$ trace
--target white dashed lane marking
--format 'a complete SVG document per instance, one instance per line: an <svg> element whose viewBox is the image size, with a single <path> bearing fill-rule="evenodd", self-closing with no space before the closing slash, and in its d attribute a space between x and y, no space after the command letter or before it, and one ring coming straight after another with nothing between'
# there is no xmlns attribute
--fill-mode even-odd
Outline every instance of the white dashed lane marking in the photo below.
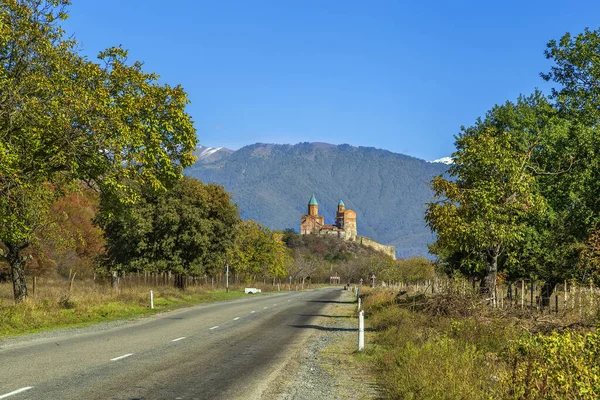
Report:
<svg viewBox="0 0 600 400"><path fill-rule="evenodd" d="M219 328L219 326L214 326L210 328L209 329L209 330L213 330Z"/></svg>
<svg viewBox="0 0 600 400"><path fill-rule="evenodd" d="M239 320L240 317L237 317L233 319L234 321Z"/></svg>
<svg viewBox="0 0 600 400"><path fill-rule="evenodd" d="M254 311L249 312L251 313L255 313L257 311L252 310Z"/></svg>
<svg viewBox="0 0 600 400"><path fill-rule="evenodd" d="M133 353L128 353L130 354L127 354L111 359L111 361L115 361L123 359L133 355Z"/></svg>
<svg viewBox="0 0 600 400"><path fill-rule="evenodd" d="M172 342L174 342L179 341L184 339L187 337L179 337L181 338L173 339Z"/></svg>
<svg viewBox="0 0 600 400"><path fill-rule="evenodd" d="M4 399L17 394L24 392L33 388L34 387L25 387L21 388L6 394L0 395L0 399Z"/></svg>
<svg viewBox="0 0 600 400"><path fill-rule="evenodd" d="M263 309L267 309L269 307L263 307Z"/></svg>

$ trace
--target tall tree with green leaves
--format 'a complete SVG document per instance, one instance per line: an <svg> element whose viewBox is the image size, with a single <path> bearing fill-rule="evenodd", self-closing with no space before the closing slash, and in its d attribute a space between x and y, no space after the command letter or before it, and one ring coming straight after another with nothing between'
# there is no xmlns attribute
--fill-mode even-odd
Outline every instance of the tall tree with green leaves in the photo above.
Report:
<svg viewBox="0 0 600 400"><path fill-rule="evenodd" d="M227 259L229 264L236 273L244 274L250 278L257 276L273 278L281 278L286 276L288 271L288 267L291 262L291 258L282 242L274 232L257 222L250 220L244 220L239 225L235 234L235 242L233 247L229 251Z"/></svg>
<svg viewBox="0 0 600 400"><path fill-rule="evenodd" d="M600 29L592 30L586 28L583 33L575 35L567 33L558 40L549 41L545 53L546 57L554 63L549 72L541 74L544 79L558 84L552 90L552 98L561 115L573 126L572 135L556 146L563 151L567 150L573 154L573 164L566 176L558 178L549 177L544 183L548 189L547 197L560 216L558 228L562 234L559 242L568 244L563 254L569 255L566 263L575 266L583 248L593 246L596 228L600 223L600 156L600 139L598 127L600 122Z"/></svg>
<svg viewBox="0 0 600 400"><path fill-rule="evenodd" d="M77 53L75 41L66 37L60 24L66 17L67 0L7 0L0 3L0 256L10 264L15 300L20 301L27 297L24 249L36 241L36 231L54 223L48 210L52 202L83 180L101 191L105 202L114 204L131 202L139 198L139 188L147 186L162 192L180 178L184 168L193 162L192 152L196 142L195 132L190 118L185 112L187 97L182 88L159 84L157 75L143 72L141 63L127 64L127 51L119 48L108 49L99 55L100 64L91 62ZM109 221L115 213L104 214L101 221Z"/></svg>
<svg viewBox="0 0 600 400"><path fill-rule="evenodd" d="M239 220L237 206L231 202L231 197L221 185L205 184L193 178L183 177L172 189L165 193L149 193L136 203L126 207L105 225L106 251L104 266L111 272L133 272L137 271L170 272L177 274L196 276L213 273L224 264L229 249L233 246Z"/></svg>
<svg viewBox="0 0 600 400"><path fill-rule="evenodd" d="M579 122L587 126L595 125L600 119L600 29L592 31L586 27L584 32L574 36L567 32L558 41L550 40L546 47L545 54L546 58L554 62L550 72L540 74L544 80L556 82L559 86L552 89L552 97L556 102L557 107L568 116L576 118Z"/></svg>
<svg viewBox="0 0 600 400"><path fill-rule="evenodd" d="M511 256L509 250L519 246L524 240L527 218L545 212L545 202L536 186L535 176L544 172L538 158L538 151L551 146L551 133L561 129L562 123L551 106L539 92L527 97L520 97L516 103L508 102L491 110L484 119L479 119L474 126L463 129L456 139L457 152L453 153L454 163L448 171L449 177L441 176L434 178L432 184L436 200L428 205L425 219L428 225L438 236L432 250L445 257L461 256L459 262L469 266L471 270L482 273L482 292L493 294L495 290L496 278L501 258Z"/></svg>

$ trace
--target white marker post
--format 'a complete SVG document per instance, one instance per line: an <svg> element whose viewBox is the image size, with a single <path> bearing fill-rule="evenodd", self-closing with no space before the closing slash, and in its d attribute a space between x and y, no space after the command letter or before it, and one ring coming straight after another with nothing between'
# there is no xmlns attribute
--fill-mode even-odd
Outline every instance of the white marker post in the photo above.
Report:
<svg viewBox="0 0 600 400"><path fill-rule="evenodd" d="M150 292L150 308L153 309L154 309L153 295L153 291L151 289Z"/></svg>
<svg viewBox="0 0 600 400"><path fill-rule="evenodd" d="M230 292L229 291L229 266L227 262L226 269L226 293Z"/></svg>
<svg viewBox="0 0 600 400"><path fill-rule="evenodd" d="M364 311L360 311L359 314L359 334L358 347L358 351L362 351L364 348Z"/></svg>
<svg viewBox="0 0 600 400"><path fill-rule="evenodd" d="M361 300L362 299L358 298L358 306L357 310L360 311L361 309Z"/></svg>

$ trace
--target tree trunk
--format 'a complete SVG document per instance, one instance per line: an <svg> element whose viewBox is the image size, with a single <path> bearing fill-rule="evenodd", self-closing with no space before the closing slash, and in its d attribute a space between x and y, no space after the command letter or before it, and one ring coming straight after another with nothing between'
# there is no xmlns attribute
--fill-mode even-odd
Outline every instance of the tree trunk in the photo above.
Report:
<svg viewBox="0 0 600 400"><path fill-rule="evenodd" d="M184 276L182 275L176 274L175 277L174 282L174 286L179 289L184 290L185 288Z"/></svg>
<svg viewBox="0 0 600 400"><path fill-rule="evenodd" d="M497 266L500 248L498 246L487 251L486 252L487 272L486 276L482 279L481 283L480 292L485 295L492 298L492 302L495 303L495 299L497 272Z"/></svg>
<svg viewBox="0 0 600 400"><path fill-rule="evenodd" d="M557 280L547 280L542 287L541 296L541 301L542 307L549 307L550 305L550 300L556 286L558 282Z"/></svg>
<svg viewBox="0 0 600 400"><path fill-rule="evenodd" d="M28 295L26 282L25 271L26 258L21 255L21 251L27 247L27 244L20 245L10 244L6 244L7 248L6 260L7 260L10 266L13 288L14 299L16 303L21 302L26 299Z"/></svg>

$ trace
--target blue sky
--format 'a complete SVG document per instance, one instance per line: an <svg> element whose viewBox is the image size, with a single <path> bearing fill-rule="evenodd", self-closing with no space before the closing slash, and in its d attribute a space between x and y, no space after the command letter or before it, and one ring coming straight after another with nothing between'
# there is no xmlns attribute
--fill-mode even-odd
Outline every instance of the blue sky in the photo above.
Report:
<svg viewBox="0 0 600 400"><path fill-rule="evenodd" d="M596 30L599 25L600 1L376 1L306 0L300 1L106 0L74 0L64 29L81 43L83 53L92 58L105 47L121 45L130 50L130 60L144 61L146 70L158 73L164 82L183 85L191 101L188 110L194 120L201 145L235 148L257 142L277 143L322 142L377 147L430 160L449 155L454 149L454 136L462 125L469 125L494 105L533 91L537 87L548 93L549 86L538 76L551 66L543 54L546 42L567 32L580 33L586 26Z"/></svg>

